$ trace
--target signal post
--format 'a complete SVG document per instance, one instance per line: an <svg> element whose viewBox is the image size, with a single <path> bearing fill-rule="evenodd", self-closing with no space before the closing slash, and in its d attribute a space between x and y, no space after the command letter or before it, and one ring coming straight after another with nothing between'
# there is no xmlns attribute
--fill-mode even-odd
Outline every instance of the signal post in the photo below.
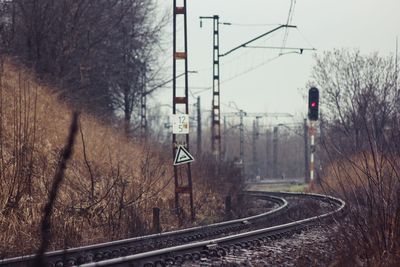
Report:
<svg viewBox="0 0 400 267"><path fill-rule="evenodd" d="M317 88L313 87L309 90L308 112L308 116L310 123L309 129L310 139L310 182L312 186L315 176L315 137L316 131L315 124L318 119L319 115L319 91Z"/></svg>

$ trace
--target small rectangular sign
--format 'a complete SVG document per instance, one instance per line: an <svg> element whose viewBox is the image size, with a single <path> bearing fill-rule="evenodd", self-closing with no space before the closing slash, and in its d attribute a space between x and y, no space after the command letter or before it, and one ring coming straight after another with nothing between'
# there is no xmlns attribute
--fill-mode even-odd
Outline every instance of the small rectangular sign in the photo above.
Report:
<svg viewBox="0 0 400 267"><path fill-rule="evenodd" d="M189 115L187 114L175 114L173 115L172 116L173 130L173 134L189 134Z"/></svg>

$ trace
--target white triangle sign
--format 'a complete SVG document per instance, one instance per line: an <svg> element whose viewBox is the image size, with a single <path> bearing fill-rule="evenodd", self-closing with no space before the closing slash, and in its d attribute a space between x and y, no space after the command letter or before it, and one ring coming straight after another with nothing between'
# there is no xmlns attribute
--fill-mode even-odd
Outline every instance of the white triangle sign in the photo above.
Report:
<svg viewBox="0 0 400 267"><path fill-rule="evenodd" d="M185 147L181 145L179 145L178 148L175 158L174 163L174 165L178 165L187 163L195 161L193 157Z"/></svg>

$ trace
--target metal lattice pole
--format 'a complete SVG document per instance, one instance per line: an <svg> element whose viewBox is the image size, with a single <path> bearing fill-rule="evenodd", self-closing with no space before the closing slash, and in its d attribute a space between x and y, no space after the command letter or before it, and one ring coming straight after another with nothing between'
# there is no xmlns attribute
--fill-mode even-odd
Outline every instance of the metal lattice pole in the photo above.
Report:
<svg viewBox="0 0 400 267"><path fill-rule="evenodd" d="M219 62L220 64L219 53L219 16L215 15L213 18L213 104L212 108L213 114L213 143L212 141L213 146L212 150L217 160L220 160L221 154L221 132L220 109L220 67Z"/></svg>
<svg viewBox="0 0 400 267"><path fill-rule="evenodd" d="M211 137L211 144L212 152L218 162L221 158L221 152L222 148L221 141L221 126L220 93L220 46L219 27L220 23L218 14L213 16L201 16L200 19L213 19L213 69L212 78L213 82L212 87L213 91L212 102L212 114Z"/></svg>
<svg viewBox="0 0 400 267"><path fill-rule="evenodd" d="M182 6L177 6L177 0L174 0L173 21L173 80L172 78L173 86L173 115L177 114L177 109L183 106L183 110L185 114L189 114L188 93L188 60L187 27L187 11L186 0L183 0ZM181 195L188 195L190 204L190 215L192 222L195 218L193 199L192 181L191 172L191 166L190 163L176 166L174 166L175 198L175 206L178 217L182 223L183 209L180 204ZM189 149L189 134L179 135L173 134L172 142L173 148L173 158L174 160L177 152L178 145L182 145ZM184 51L177 51L177 19L179 16L183 16L183 25L184 29L183 33L184 47ZM177 92L177 86L176 82L177 72L177 64L183 65L185 79L184 92Z"/></svg>

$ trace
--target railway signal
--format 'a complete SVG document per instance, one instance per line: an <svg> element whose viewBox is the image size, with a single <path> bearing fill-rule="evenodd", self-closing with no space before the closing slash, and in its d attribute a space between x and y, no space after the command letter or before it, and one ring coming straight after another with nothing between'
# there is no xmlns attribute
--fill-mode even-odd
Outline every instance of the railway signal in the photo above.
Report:
<svg viewBox="0 0 400 267"><path fill-rule="evenodd" d="M319 104L319 91L317 88L313 87L309 90L308 115L309 120L314 121L318 120Z"/></svg>
<svg viewBox="0 0 400 267"><path fill-rule="evenodd" d="M315 141L315 128L314 123L318 120L319 104L319 91L317 88L313 87L309 90L308 115L308 117L310 121L310 125L309 129L310 135L310 167L309 165L310 171L310 179L311 183L313 182L315 174Z"/></svg>

